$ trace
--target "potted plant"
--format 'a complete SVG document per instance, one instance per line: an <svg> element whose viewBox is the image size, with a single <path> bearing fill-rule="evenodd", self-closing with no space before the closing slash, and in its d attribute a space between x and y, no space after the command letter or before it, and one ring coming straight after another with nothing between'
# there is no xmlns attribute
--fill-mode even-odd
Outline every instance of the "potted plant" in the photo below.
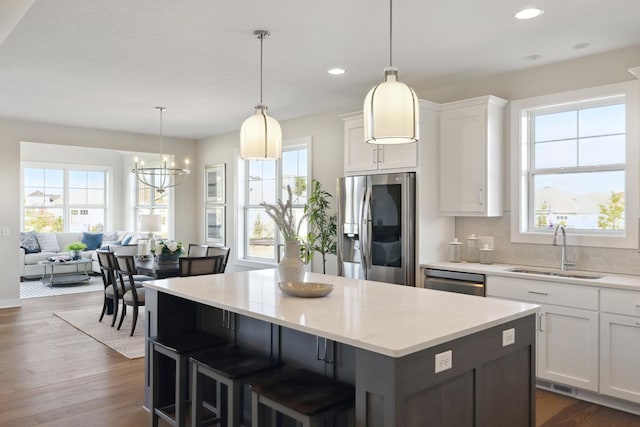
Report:
<svg viewBox="0 0 640 427"><path fill-rule="evenodd" d="M66 248L71 254L73 260L77 260L81 259L81 253L85 248L86 250L87 245L81 242L74 242L66 246Z"/></svg>
<svg viewBox="0 0 640 427"><path fill-rule="evenodd" d="M336 255L337 245L337 213L329 214L331 194L321 189L321 185L317 180L312 179L312 191L305 208L305 212L308 216L309 229L307 234L308 262L312 259L314 253L319 252L322 256L322 272L326 275L326 255L331 254Z"/></svg>
<svg viewBox="0 0 640 427"><path fill-rule="evenodd" d="M264 207L266 212L275 222L283 236L285 241L285 254L278 266L281 281L286 282L302 282L304 277L305 264L300 257L300 246L299 233L302 223L308 215L305 212L296 224L292 206L292 192L291 187L287 185L288 198L285 204L279 198L275 204L268 204L265 202L259 204Z"/></svg>
<svg viewBox="0 0 640 427"><path fill-rule="evenodd" d="M183 252L183 246L181 242L177 242L173 240L160 240L162 241L157 241L155 247L151 250L157 257L158 261L163 262L176 262L180 256Z"/></svg>

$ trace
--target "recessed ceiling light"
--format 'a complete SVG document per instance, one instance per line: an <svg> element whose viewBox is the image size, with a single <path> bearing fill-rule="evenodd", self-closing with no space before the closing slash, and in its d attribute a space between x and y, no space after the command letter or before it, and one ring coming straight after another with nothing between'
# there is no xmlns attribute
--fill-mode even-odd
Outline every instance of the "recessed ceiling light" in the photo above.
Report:
<svg viewBox="0 0 640 427"><path fill-rule="evenodd" d="M543 12L543 10L538 8L528 8L520 10L514 16L516 19L525 20L534 18L540 16Z"/></svg>
<svg viewBox="0 0 640 427"><path fill-rule="evenodd" d="M337 67L336 67L328 70L328 73L332 75L341 75L345 73L346 71L345 69Z"/></svg>

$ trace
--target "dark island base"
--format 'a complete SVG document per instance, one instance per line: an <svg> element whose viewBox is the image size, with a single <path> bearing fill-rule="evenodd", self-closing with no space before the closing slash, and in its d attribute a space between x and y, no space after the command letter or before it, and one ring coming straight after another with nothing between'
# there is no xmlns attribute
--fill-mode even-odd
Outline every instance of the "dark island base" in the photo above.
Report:
<svg viewBox="0 0 640 427"><path fill-rule="evenodd" d="M393 358L244 316L229 315L221 310L147 288L147 315L146 334L153 335L199 329L225 336L239 345L280 356L289 368L303 367L356 386L356 426L379 427L448 426L457 427L535 426L535 314L400 358ZM435 355L452 349L452 369L435 374ZM515 344L502 347L502 331L515 328ZM171 399L170 384L161 384L161 392L167 399ZM146 380L145 401L148 407L150 393L148 377Z"/></svg>

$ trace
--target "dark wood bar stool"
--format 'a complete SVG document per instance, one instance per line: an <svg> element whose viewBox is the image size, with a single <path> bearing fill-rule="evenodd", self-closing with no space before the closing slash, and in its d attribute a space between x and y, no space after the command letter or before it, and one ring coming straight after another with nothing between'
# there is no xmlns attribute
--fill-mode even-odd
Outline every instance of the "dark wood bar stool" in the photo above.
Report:
<svg viewBox="0 0 640 427"><path fill-rule="evenodd" d="M234 427L240 427L242 423L243 393L245 384L261 379L274 370L279 368L284 364L280 360L246 349L235 347L224 347L196 355L191 357L192 417L192 427L198 427L215 422L221 426ZM215 381L215 404L205 401L203 397L205 389L205 377ZM216 416L205 420L205 409ZM226 405L223 406L223 385L226 390Z"/></svg>
<svg viewBox="0 0 640 427"><path fill-rule="evenodd" d="M352 415L355 401L355 391L354 387L306 370L298 370L289 374L273 377L260 382L251 383L252 397L252 427L259 427L259 411L262 406L270 409L272 422L276 419L274 411L292 418L301 423L303 427L315 427L326 421L331 425L335 425L333 417L344 412Z"/></svg>
<svg viewBox="0 0 640 427"><path fill-rule="evenodd" d="M189 362L191 357L201 352L225 345L226 341L224 338L198 331L188 331L176 336L168 336L164 337L156 336L147 338L150 345L150 377L152 394L151 401L151 425L154 427L158 426L159 418L162 418L174 427L186 427L187 406L189 402ZM166 381L160 382L167 374L167 369L161 369L161 360L163 356L174 361L175 365L175 385L173 402L165 405L161 400L161 388L166 388ZM173 410L174 416L169 412Z"/></svg>

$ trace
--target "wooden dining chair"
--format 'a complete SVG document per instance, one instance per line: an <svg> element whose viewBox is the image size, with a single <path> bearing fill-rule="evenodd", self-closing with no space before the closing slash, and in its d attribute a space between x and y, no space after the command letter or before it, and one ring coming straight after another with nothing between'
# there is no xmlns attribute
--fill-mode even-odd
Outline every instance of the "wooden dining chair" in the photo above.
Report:
<svg viewBox="0 0 640 427"><path fill-rule="evenodd" d="M142 282L136 282L133 276L137 273L134 256L130 255L115 255L115 256L121 291L123 295L122 299L124 304L117 329L120 330L126 314L126 307L131 306L133 310L133 315L130 335L132 336L135 330L140 306L145 306L145 289L142 285Z"/></svg>
<svg viewBox="0 0 640 427"><path fill-rule="evenodd" d="M104 297L102 311L99 320L101 322L108 309L109 304L111 304L113 308L113 316L111 324L112 328L115 325L116 319L119 309L119 303L122 298L119 285L116 278L116 266L114 254L107 250L96 250L97 255L104 287Z"/></svg>
<svg viewBox="0 0 640 427"><path fill-rule="evenodd" d="M218 273L224 273L226 268L230 253L230 248L225 246L208 246L206 254L207 256L218 255L224 255L224 260L221 269Z"/></svg>
<svg viewBox="0 0 640 427"><path fill-rule="evenodd" d="M187 257L203 257L208 255L207 253L208 245L202 244L200 244L190 243L188 247Z"/></svg>
<svg viewBox="0 0 640 427"><path fill-rule="evenodd" d="M183 257L179 258L180 277L203 275L210 274L217 274L222 272L224 259L224 255L213 255L215 256L193 257Z"/></svg>

